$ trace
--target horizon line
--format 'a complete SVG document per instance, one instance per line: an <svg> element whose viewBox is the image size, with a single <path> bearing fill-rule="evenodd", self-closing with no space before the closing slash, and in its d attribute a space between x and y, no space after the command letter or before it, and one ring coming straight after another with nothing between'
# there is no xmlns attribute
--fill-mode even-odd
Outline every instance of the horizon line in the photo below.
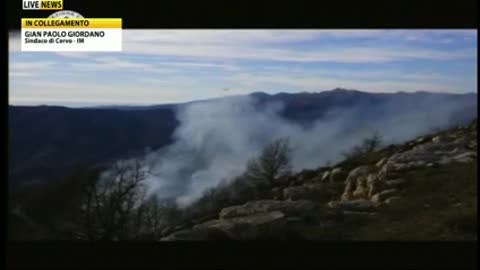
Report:
<svg viewBox="0 0 480 270"><path fill-rule="evenodd" d="M421 93L455 95L467 95L472 94L477 95L477 91L463 92L439 92L422 90L410 91L380 92L373 92L369 91L337 87L329 90L311 91L304 91L291 93L282 91L272 94L262 91L252 91L246 94L238 94L215 97L209 97L177 102L155 103L145 103L141 102L135 103L122 103L118 102L114 103L103 102L75 101L58 101L60 102L50 101L45 103L31 104L12 104L9 102L8 106L25 107L61 107L75 109L79 109L83 108L88 109L99 109L111 107L149 107L158 106L179 105L197 102L227 98L253 95L254 94L264 94L270 96L280 95L313 94L317 94L336 91L344 91L357 92L369 94L417 94ZM68 104L85 104L81 106L69 105ZM88 105L86 104L96 104L98 105ZM66 102L67 104L61 104Z"/></svg>

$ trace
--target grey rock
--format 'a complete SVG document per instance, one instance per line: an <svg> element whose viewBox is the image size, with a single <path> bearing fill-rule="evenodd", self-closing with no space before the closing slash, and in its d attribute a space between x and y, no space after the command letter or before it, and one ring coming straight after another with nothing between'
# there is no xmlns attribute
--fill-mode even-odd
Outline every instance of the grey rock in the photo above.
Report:
<svg viewBox="0 0 480 270"><path fill-rule="evenodd" d="M327 206L331 208L339 209L345 211L366 211L375 209L379 205L375 203L368 200L362 199L356 199L358 200L342 201L333 201L328 203Z"/></svg>
<svg viewBox="0 0 480 270"><path fill-rule="evenodd" d="M321 181L324 182L328 180L329 179L330 171L325 171L327 172L324 172L321 178Z"/></svg>
<svg viewBox="0 0 480 270"><path fill-rule="evenodd" d="M372 196L370 199L372 202L377 203L384 201L386 198L390 197L398 192L398 190L396 189L387 189L389 190L384 190Z"/></svg>
<svg viewBox="0 0 480 270"><path fill-rule="evenodd" d="M470 162L474 160L477 156L478 155L474 152L468 151L470 152L465 152L461 154L457 155L451 158L454 160L458 162Z"/></svg>
<svg viewBox="0 0 480 270"><path fill-rule="evenodd" d="M229 219L219 219L211 220L201 224L196 225L192 228L175 232L161 239L161 241L181 241L185 240L190 241L200 241L209 240L217 238L223 239L242 240L248 240L255 239L263 234L264 231L272 231L281 230L286 223L285 216L281 211L273 211L272 212L260 213L246 216L236 217Z"/></svg>
<svg viewBox="0 0 480 270"><path fill-rule="evenodd" d="M411 168L411 165L404 163L396 163L394 164L393 165L393 169L397 171L403 171L407 170Z"/></svg>
<svg viewBox="0 0 480 270"><path fill-rule="evenodd" d="M387 159L389 158L385 157L383 158L375 164L376 167L380 167L384 166L384 164L389 160Z"/></svg>
<svg viewBox="0 0 480 270"><path fill-rule="evenodd" d="M291 201L269 200L260 200L256 201L251 201L246 203L242 205L233 206L225 208L221 210L219 215L220 219L226 219L235 217L252 215L260 213L265 213L275 211L280 211L287 216L303 216L311 214L311 213L314 208L314 204L310 201L305 200Z"/></svg>
<svg viewBox="0 0 480 270"><path fill-rule="evenodd" d="M285 216L281 211L273 211L272 212L260 213L252 215L231 218L229 219L223 219L213 220L196 226L195 229L202 229L206 228L208 230L216 229L221 231L231 239L236 240L251 240L260 237L265 231L272 232L282 230L286 223Z"/></svg>
<svg viewBox="0 0 480 270"><path fill-rule="evenodd" d="M441 137L442 136L437 136L433 138L432 137L432 142L435 143L441 143L439 142L443 141Z"/></svg>
<svg viewBox="0 0 480 270"><path fill-rule="evenodd" d="M351 171L350 172L345 182L346 185L343 193L341 197L341 201L346 201L357 198L365 197L368 192L367 183L367 178L372 169L370 166L364 165L356 168Z"/></svg>
<svg viewBox="0 0 480 270"><path fill-rule="evenodd" d="M364 165L362 166L360 166L354 169L349 173L346 181L357 178L361 176L365 176L370 173L371 169L370 166Z"/></svg>
<svg viewBox="0 0 480 270"><path fill-rule="evenodd" d="M424 137L420 137L414 142L418 143L422 143L426 141L426 138Z"/></svg>

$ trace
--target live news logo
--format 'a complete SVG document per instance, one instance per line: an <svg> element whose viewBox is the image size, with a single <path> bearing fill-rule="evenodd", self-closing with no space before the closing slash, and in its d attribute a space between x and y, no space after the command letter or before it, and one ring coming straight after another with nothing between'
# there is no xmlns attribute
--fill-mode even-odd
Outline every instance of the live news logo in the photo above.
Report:
<svg viewBox="0 0 480 270"><path fill-rule="evenodd" d="M63 8L63 0L23 0L23 4L22 9L25 10L62 10Z"/></svg>

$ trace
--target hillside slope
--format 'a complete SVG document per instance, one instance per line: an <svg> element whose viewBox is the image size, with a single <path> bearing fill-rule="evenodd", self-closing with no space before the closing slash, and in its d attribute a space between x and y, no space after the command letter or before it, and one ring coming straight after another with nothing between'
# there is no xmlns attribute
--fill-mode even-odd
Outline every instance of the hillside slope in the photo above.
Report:
<svg viewBox="0 0 480 270"><path fill-rule="evenodd" d="M288 178L285 184L277 186L261 195L259 199L242 204L225 207L207 220L200 218L196 224L182 225L165 230L162 241L191 240L234 239L238 240L259 239L349 240L477 240L477 120L468 125L451 129L417 138L401 145L391 145L380 150L345 160L335 165L302 172Z"/></svg>
<svg viewBox="0 0 480 270"><path fill-rule="evenodd" d="M25 107L9 106L9 141L8 145L9 163L9 182L12 186L24 182L43 182L57 178L61 178L82 166L87 166L97 165L138 154L143 152L145 148L158 148L169 144L174 130L178 124L173 111L169 109L154 109L146 111L124 111L112 109L73 109L61 107L42 106L36 107Z"/></svg>

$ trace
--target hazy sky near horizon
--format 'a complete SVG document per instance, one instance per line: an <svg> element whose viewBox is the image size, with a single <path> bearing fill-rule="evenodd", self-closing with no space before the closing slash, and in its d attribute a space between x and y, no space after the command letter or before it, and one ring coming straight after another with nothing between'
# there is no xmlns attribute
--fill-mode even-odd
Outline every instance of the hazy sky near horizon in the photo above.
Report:
<svg viewBox="0 0 480 270"><path fill-rule="evenodd" d="M9 36L9 103L17 105L37 105L41 104L75 106L126 104L134 105L171 103L261 91L269 93L288 92L318 92L339 87L371 92L423 91L460 93L477 92L477 30L123 30L123 51L106 53L94 52L57 53L43 52L21 52L19 33L11 32Z"/></svg>

